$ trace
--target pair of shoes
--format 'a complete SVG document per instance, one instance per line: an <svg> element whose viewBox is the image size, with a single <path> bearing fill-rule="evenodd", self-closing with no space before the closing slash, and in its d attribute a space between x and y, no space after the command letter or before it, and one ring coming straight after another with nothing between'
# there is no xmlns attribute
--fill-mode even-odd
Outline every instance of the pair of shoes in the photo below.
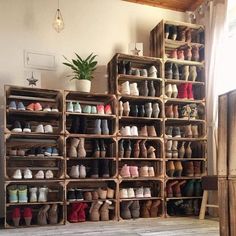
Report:
<svg viewBox="0 0 236 236"><path fill-rule="evenodd" d="M54 175L52 171L51 170L47 170L44 174L44 171L43 170L39 170L35 175L34 178L37 179L45 179L43 178L48 179L53 179Z"/></svg>
<svg viewBox="0 0 236 236"><path fill-rule="evenodd" d="M58 156L59 155L58 150L56 147L47 147L46 149L45 147L44 155L47 156Z"/></svg>
<svg viewBox="0 0 236 236"><path fill-rule="evenodd" d="M105 146L104 139L99 139L101 140L96 139L94 140L93 153L93 157L97 158L102 157L100 158L105 158L106 156L106 148Z"/></svg>
<svg viewBox="0 0 236 236"><path fill-rule="evenodd" d="M128 95L139 96L139 92L137 83L129 83L129 81L127 81L121 84L121 94L124 95Z"/></svg>
<svg viewBox="0 0 236 236"><path fill-rule="evenodd" d="M96 201L92 203L90 208L89 211L89 217L91 221L100 221L98 220L104 221L108 221L109 219L109 209L113 208L112 206L111 208L112 202L109 200L105 200L104 204L102 201Z"/></svg>
<svg viewBox="0 0 236 236"><path fill-rule="evenodd" d="M199 125L193 125L189 124L189 125L184 126L184 137L193 138L197 138L199 137L198 126Z"/></svg>
<svg viewBox="0 0 236 236"><path fill-rule="evenodd" d="M183 186L182 191L182 195L188 197L201 197L203 193L202 187L201 180L190 180Z"/></svg>
<svg viewBox="0 0 236 236"><path fill-rule="evenodd" d="M180 108L180 116L181 118L190 119L194 119L198 117L199 117L198 114L198 108L197 104L196 104L192 103L194 104L189 104L185 105Z"/></svg>
<svg viewBox="0 0 236 236"><path fill-rule="evenodd" d="M178 89L176 84L167 84L165 88L165 95L169 98L177 98L178 94Z"/></svg>
<svg viewBox="0 0 236 236"><path fill-rule="evenodd" d="M45 125L45 126L42 124L40 124L36 127L35 132L38 133L53 133L53 129L52 125Z"/></svg>
<svg viewBox="0 0 236 236"><path fill-rule="evenodd" d="M72 101L68 102L66 104L66 111L68 112L72 112L81 113L82 111L80 103L78 102L73 103Z"/></svg>
<svg viewBox="0 0 236 236"><path fill-rule="evenodd" d="M73 138L71 139L70 140L70 146L68 150L68 156L72 158L84 158L86 157L85 142L85 138L81 138L77 139L78 138Z"/></svg>
<svg viewBox="0 0 236 236"><path fill-rule="evenodd" d="M86 219L85 209L89 207L88 206L87 203L72 203L71 206L71 210L69 214L68 215L68 221L71 223L83 222L87 220Z"/></svg>
<svg viewBox="0 0 236 236"><path fill-rule="evenodd" d="M114 198L115 192L113 189L109 188L99 188L97 189L98 197L98 198L103 200L108 199L106 198L112 199Z"/></svg>
<svg viewBox="0 0 236 236"><path fill-rule="evenodd" d="M21 132L30 133L31 131L31 126L29 122L22 122L22 124L18 121L14 121L14 122L11 128L11 131L14 132L20 133Z"/></svg>
<svg viewBox="0 0 236 236"><path fill-rule="evenodd" d="M29 157L33 157L38 156L36 157L52 156L57 156L59 155L58 150L56 147L39 147L37 148L32 148L26 151L25 155Z"/></svg>
<svg viewBox="0 0 236 236"><path fill-rule="evenodd" d="M192 29L186 28L182 26L177 26L177 40L179 41L191 43L192 37Z"/></svg>
<svg viewBox="0 0 236 236"><path fill-rule="evenodd" d="M24 111L25 109L25 107L23 103L22 102L18 102L18 103L15 101L11 101L8 106L8 109L11 110L15 110Z"/></svg>
<svg viewBox="0 0 236 236"><path fill-rule="evenodd" d="M181 136L180 127L174 126L175 127L169 126L167 126L166 129L166 137L169 138L166 142L165 144L166 146L166 158L177 158L178 156L178 142L179 141L170 139L171 138L180 138Z"/></svg>
<svg viewBox="0 0 236 236"><path fill-rule="evenodd" d="M138 166L129 166L126 164L121 168L120 175L121 177L126 178L136 178L140 176L141 177L154 177L155 175L154 169L153 167L143 166L141 166L138 170Z"/></svg>
<svg viewBox="0 0 236 236"><path fill-rule="evenodd" d="M67 192L67 200L70 201L82 201L84 200L82 192L82 190L77 188L69 188Z"/></svg>
<svg viewBox="0 0 236 236"><path fill-rule="evenodd" d="M155 173L154 168L153 166L141 166L139 169L139 176L142 177L155 177Z"/></svg>
<svg viewBox="0 0 236 236"><path fill-rule="evenodd" d="M181 161L168 161L166 164L166 172L167 176L172 177L181 177L182 175L183 167Z"/></svg>
<svg viewBox="0 0 236 236"><path fill-rule="evenodd" d="M181 192L183 191L181 191L183 187L186 183L186 180L181 180L183 181L173 181L167 182L166 189L166 197L169 198L178 197L182 197L182 193Z"/></svg>
<svg viewBox="0 0 236 236"><path fill-rule="evenodd" d="M139 92L140 90L139 95L142 96L148 97L146 96L155 97L156 95L156 89L154 83L154 81L153 80L149 81L146 80L142 82L139 85Z"/></svg>
<svg viewBox="0 0 236 236"><path fill-rule="evenodd" d="M19 186L13 185L11 185L7 187L8 193L8 199L10 203L24 203L28 202L27 190L27 186L25 185L17 185Z"/></svg>
<svg viewBox="0 0 236 236"><path fill-rule="evenodd" d="M121 128L120 132L121 136L138 136L138 127L136 126L124 126L126 127L121 127Z"/></svg>
<svg viewBox="0 0 236 236"><path fill-rule="evenodd" d="M140 217L140 205L138 200L133 200L135 201L122 201L120 204L120 214L123 220L124 219L132 219L130 218L136 219Z"/></svg>
<svg viewBox="0 0 236 236"><path fill-rule="evenodd" d="M196 66L192 66L184 65L186 66L182 66L181 71L181 80L188 81L196 81L197 77L198 77L197 68Z"/></svg>
<svg viewBox="0 0 236 236"><path fill-rule="evenodd" d="M21 211L19 207L17 207L12 210L11 217L13 221L13 223L15 227L19 227L19 224L22 216L21 215ZM24 207L23 214L24 221L26 226L30 226L31 225L32 215L32 209L28 207L26 207L25 209Z"/></svg>
<svg viewBox="0 0 236 236"><path fill-rule="evenodd" d="M86 167L83 165L78 166L80 165L74 165L73 167L72 165L69 175L71 178L86 178Z"/></svg>
<svg viewBox="0 0 236 236"><path fill-rule="evenodd" d="M33 103L29 104L26 108L27 110L32 111L42 111L43 109L41 104L39 103Z"/></svg>
<svg viewBox="0 0 236 236"><path fill-rule="evenodd" d="M165 116L168 118L179 118L179 113L178 109L179 111L178 105L174 105L173 104L169 105L165 105Z"/></svg>
<svg viewBox="0 0 236 236"><path fill-rule="evenodd" d="M94 122L94 126L93 133L95 134L102 135L100 134L105 135L109 135L110 131L109 132L108 121L107 119L96 119Z"/></svg>
<svg viewBox="0 0 236 236"><path fill-rule="evenodd" d="M161 200L150 200L143 202L143 204L141 206L140 212L140 216L144 218L157 217L159 213L159 209L161 205Z"/></svg>
<svg viewBox="0 0 236 236"><path fill-rule="evenodd" d="M47 198L48 192L49 191L48 187L30 187L29 190L30 195L30 199L29 202L47 202Z"/></svg>
<svg viewBox="0 0 236 236"><path fill-rule="evenodd" d="M57 204L53 204L53 205L46 205L40 208L40 209L37 215L37 223L40 225L47 225L48 223L51 224L57 224L58 222L58 206Z"/></svg>
<svg viewBox="0 0 236 236"><path fill-rule="evenodd" d="M152 137L156 137L157 135L156 130L154 125L148 126L144 125L144 127L143 125L139 131L138 135L140 136L149 137L147 136Z"/></svg>
<svg viewBox="0 0 236 236"><path fill-rule="evenodd" d="M137 189L131 188L124 188L120 189L120 190L119 194L120 198L147 198L152 196L151 193L151 189L148 187L142 187L138 188L135 188Z"/></svg>
<svg viewBox="0 0 236 236"><path fill-rule="evenodd" d="M185 158L183 157L187 158L191 158L192 156L191 142L188 143L186 149L185 146L185 142L182 142L182 143L178 151L178 157L181 158Z"/></svg>
<svg viewBox="0 0 236 236"><path fill-rule="evenodd" d="M8 153L9 156L25 156L25 150L23 149L10 149Z"/></svg>
<svg viewBox="0 0 236 236"><path fill-rule="evenodd" d="M99 178L99 176L102 178L109 178L110 176L109 160L105 159L101 159L103 160L94 160L90 163L92 164L91 168L89 172L90 172L90 178Z"/></svg>
<svg viewBox="0 0 236 236"><path fill-rule="evenodd" d="M24 179L30 179L34 178L32 176L32 171L30 169L26 168L25 170L24 168L23 175L21 169L16 169L13 174L12 177L14 179L22 179L24 176Z"/></svg>
<svg viewBox="0 0 236 236"><path fill-rule="evenodd" d="M183 172L184 176L188 176L193 177L191 176L201 177L204 173L202 171L202 165L201 161L185 161L187 162L183 162Z"/></svg>
<svg viewBox="0 0 236 236"><path fill-rule="evenodd" d="M192 100L194 99L193 92L192 84L190 83L183 83L179 85L178 88L178 98L184 99L188 99Z"/></svg>
<svg viewBox="0 0 236 236"><path fill-rule="evenodd" d="M178 64L170 62L166 62L165 65L165 77L166 79L170 79L179 80L180 76L179 68Z"/></svg>
<svg viewBox="0 0 236 236"><path fill-rule="evenodd" d="M177 26L173 25L166 24L165 23L164 28L165 39L169 39L176 40L177 36Z"/></svg>

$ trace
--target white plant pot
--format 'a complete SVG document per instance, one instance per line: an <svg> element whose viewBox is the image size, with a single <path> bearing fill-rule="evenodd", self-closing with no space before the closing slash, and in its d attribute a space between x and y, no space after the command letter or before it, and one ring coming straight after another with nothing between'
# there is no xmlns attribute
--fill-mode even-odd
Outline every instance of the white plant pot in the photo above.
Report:
<svg viewBox="0 0 236 236"><path fill-rule="evenodd" d="M77 80L76 83L77 91L81 92L85 92L89 93L91 89L91 81L89 80Z"/></svg>

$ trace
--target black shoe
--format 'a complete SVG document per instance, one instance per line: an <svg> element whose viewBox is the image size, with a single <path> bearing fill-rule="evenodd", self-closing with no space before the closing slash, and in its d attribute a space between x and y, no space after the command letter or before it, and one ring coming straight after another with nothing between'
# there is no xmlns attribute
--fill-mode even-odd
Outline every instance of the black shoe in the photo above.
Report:
<svg viewBox="0 0 236 236"><path fill-rule="evenodd" d="M176 136L180 137L181 135L180 131L180 127L173 127L173 129L172 133L173 137L177 137Z"/></svg>
<svg viewBox="0 0 236 236"><path fill-rule="evenodd" d="M179 80L179 69L177 64L173 64L173 69L172 67L173 71L173 79L178 80Z"/></svg>
<svg viewBox="0 0 236 236"><path fill-rule="evenodd" d="M98 164L99 164L98 160L94 160L91 162L92 164L90 172L90 177L93 178L99 178L99 173L98 168L99 168Z"/></svg>
<svg viewBox="0 0 236 236"><path fill-rule="evenodd" d="M79 117L75 116L73 116L72 119L71 127L69 132L72 133L79 133L80 121Z"/></svg>
<svg viewBox="0 0 236 236"><path fill-rule="evenodd" d="M149 89L148 96L155 97L156 92L153 81L149 81L148 86L148 91Z"/></svg>
<svg viewBox="0 0 236 236"><path fill-rule="evenodd" d="M32 148L26 151L26 156L30 156L29 157L31 156L35 156L36 154L36 149L34 148Z"/></svg>
<svg viewBox="0 0 236 236"><path fill-rule="evenodd" d="M131 105L130 108L130 116L132 116L137 117L138 115L138 105Z"/></svg>
<svg viewBox="0 0 236 236"><path fill-rule="evenodd" d="M126 73L127 75L131 75L132 73L131 62L127 62L125 66Z"/></svg>
<svg viewBox="0 0 236 236"><path fill-rule="evenodd" d="M124 140L123 139L119 141L119 143L118 154L119 158L123 158L124 156Z"/></svg>
<svg viewBox="0 0 236 236"><path fill-rule="evenodd" d="M100 165L101 163L101 175L99 175L103 178L109 178L110 177L109 168L109 160L104 160L106 159L102 160L101 159Z"/></svg>
<svg viewBox="0 0 236 236"><path fill-rule="evenodd" d="M129 141L128 139L125 143L124 148L124 157L126 158L130 158L132 150L131 143L130 139Z"/></svg>
<svg viewBox="0 0 236 236"><path fill-rule="evenodd" d="M138 116L140 117L144 117L145 115L145 106L143 105L139 105L138 108Z"/></svg>
<svg viewBox="0 0 236 236"><path fill-rule="evenodd" d="M75 189L76 202L77 201L83 201L84 199L83 200L83 195L81 189Z"/></svg>
<svg viewBox="0 0 236 236"><path fill-rule="evenodd" d="M100 157L105 158L106 156L106 149L105 144L103 139L101 139L100 142Z"/></svg>
<svg viewBox="0 0 236 236"><path fill-rule="evenodd" d="M173 25L171 25L169 29L170 33L169 38L173 40L176 40L177 36L177 26Z"/></svg>
<svg viewBox="0 0 236 236"><path fill-rule="evenodd" d="M165 63L165 78L168 79L173 79L173 74L172 70L173 64L171 63Z"/></svg>
<svg viewBox="0 0 236 236"><path fill-rule="evenodd" d="M141 82L141 87L139 89L140 96L146 96L144 97L148 96L149 91L148 88L148 82L146 79L145 82L144 80L142 84Z"/></svg>
<svg viewBox="0 0 236 236"><path fill-rule="evenodd" d="M169 35L170 31L169 33L170 25L166 24L164 26L165 39L168 39Z"/></svg>
<svg viewBox="0 0 236 236"><path fill-rule="evenodd" d="M100 157L100 151L99 140L95 139L94 142L94 146L93 157L98 158Z"/></svg>
<svg viewBox="0 0 236 236"><path fill-rule="evenodd" d="M126 74L125 63L124 61L120 61L118 64L118 73L121 74Z"/></svg>
<svg viewBox="0 0 236 236"><path fill-rule="evenodd" d="M68 189L67 194L67 200L70 201L76 201L75 189Z"/></svg>
<svg viewBox="0 0 236 236"><path fill-rule="evenodd" d="M45 149L41 147L37 148L36 148L35 152L36 156L41 157L45 156L44 155Z"/></svg>
<svg viewBox="0 0 236 236"><path fill-rule="evenodd" d="M20 122L19 121L15 121L12 126L12 127L11 131L14 132L19 132L17 133L22 132L22 127Z"/></svg>
<svg viewBox="0 0 236 236"><path fill-rule="evenodd" d="M25 132L30 133L31 131L31 126L29 122L26 122L24 125L23 132Z"/></svg>

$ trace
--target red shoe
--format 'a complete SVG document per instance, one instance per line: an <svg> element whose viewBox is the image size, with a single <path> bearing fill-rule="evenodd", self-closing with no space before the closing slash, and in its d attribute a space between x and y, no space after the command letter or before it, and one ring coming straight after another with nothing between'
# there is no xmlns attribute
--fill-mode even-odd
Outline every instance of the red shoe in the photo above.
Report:
<svg viewBox="0 0 236 236"><path fill-rule="evenodd" d="M188 84L186 83L182 83L184 84L180 84L178 87L178 98L187 99L188 99L188 94L187 90L188 88Z"/></svg>
<svg viewBox="0 0 236 236"><path fill-rule="evenodd" d="M79 222L78 213L80 210L82 206L82 203L72 203L72 208L71 212L68 217L68 221L71 223L75 223Z"/></svg>
<svg viewBox="0 0 236 236"><path fill-rule="evenodd" d="M26 109L32 111L36 110L35 109L35 105L36 104L32 103L28 105Z"/></svg>
<svg viewBox="0 0 236 236"><path fill-rule="evenodd" d="M20 212L20 208L14 208L12 212L12 219L15 227L18 227L19 225L21 215Z"/></svg>
<svg viewBox="0 0 236 236"><path fill-rule="evenodd" d="M42 105L40 103L36 103L34 104L35 108L34 106L35 111L41 111L42 109Z"/></svg>
<svg viewBox="0 0 236 236"><path fill-rule="evenodd" d="M25 219L26 226L30 226L31 225L32 215L32 209L30 208L25 208L23 213L24 221Z"/></svg>
<svg viewBox="0 0 236 236"><path fill-rule="evenodd" d="M110 105L106 105L105 108L105 114L109 115L113 115L112 114L111 106Z"/></svg>
<svg viewBox="0 0 236 236"><path fill-rule="evenodd" d="M89 207L88 206L86 203L80 203L82 204L81 208L78 213L78 221L81 222L85 222L86 220L86 218L85 209Z"/></svg>
<svg viewBox="0 0 236 236"><path fill-rule="evenodd" d="M187 90L188 98L189 99L194 100L193 92L192 85L193 84L188 84Z"/></svg>

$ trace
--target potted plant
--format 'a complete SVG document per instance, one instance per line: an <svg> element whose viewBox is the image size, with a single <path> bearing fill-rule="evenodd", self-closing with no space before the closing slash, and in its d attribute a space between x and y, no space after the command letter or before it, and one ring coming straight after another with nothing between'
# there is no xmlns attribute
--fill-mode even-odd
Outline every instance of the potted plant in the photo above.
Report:
<svg viewBox="0 0 236 236"><path fill-rule="evenodd" d="M73 70L73 74L74 75L69 75L69 77L73 76L72 77L71 81L75 79L77 82L77 90L81 92L90 92L91 86L91 81L93 78L93 73L96 69L97 61L95 61L95 59L97 55L93 55L93 53L90 54L85 60L80 57L77 53L75 53L76 57L76 59L72 59L72 61L69 60L64 56L67 62L63 62L63 64L69 67Z"/></svg>

